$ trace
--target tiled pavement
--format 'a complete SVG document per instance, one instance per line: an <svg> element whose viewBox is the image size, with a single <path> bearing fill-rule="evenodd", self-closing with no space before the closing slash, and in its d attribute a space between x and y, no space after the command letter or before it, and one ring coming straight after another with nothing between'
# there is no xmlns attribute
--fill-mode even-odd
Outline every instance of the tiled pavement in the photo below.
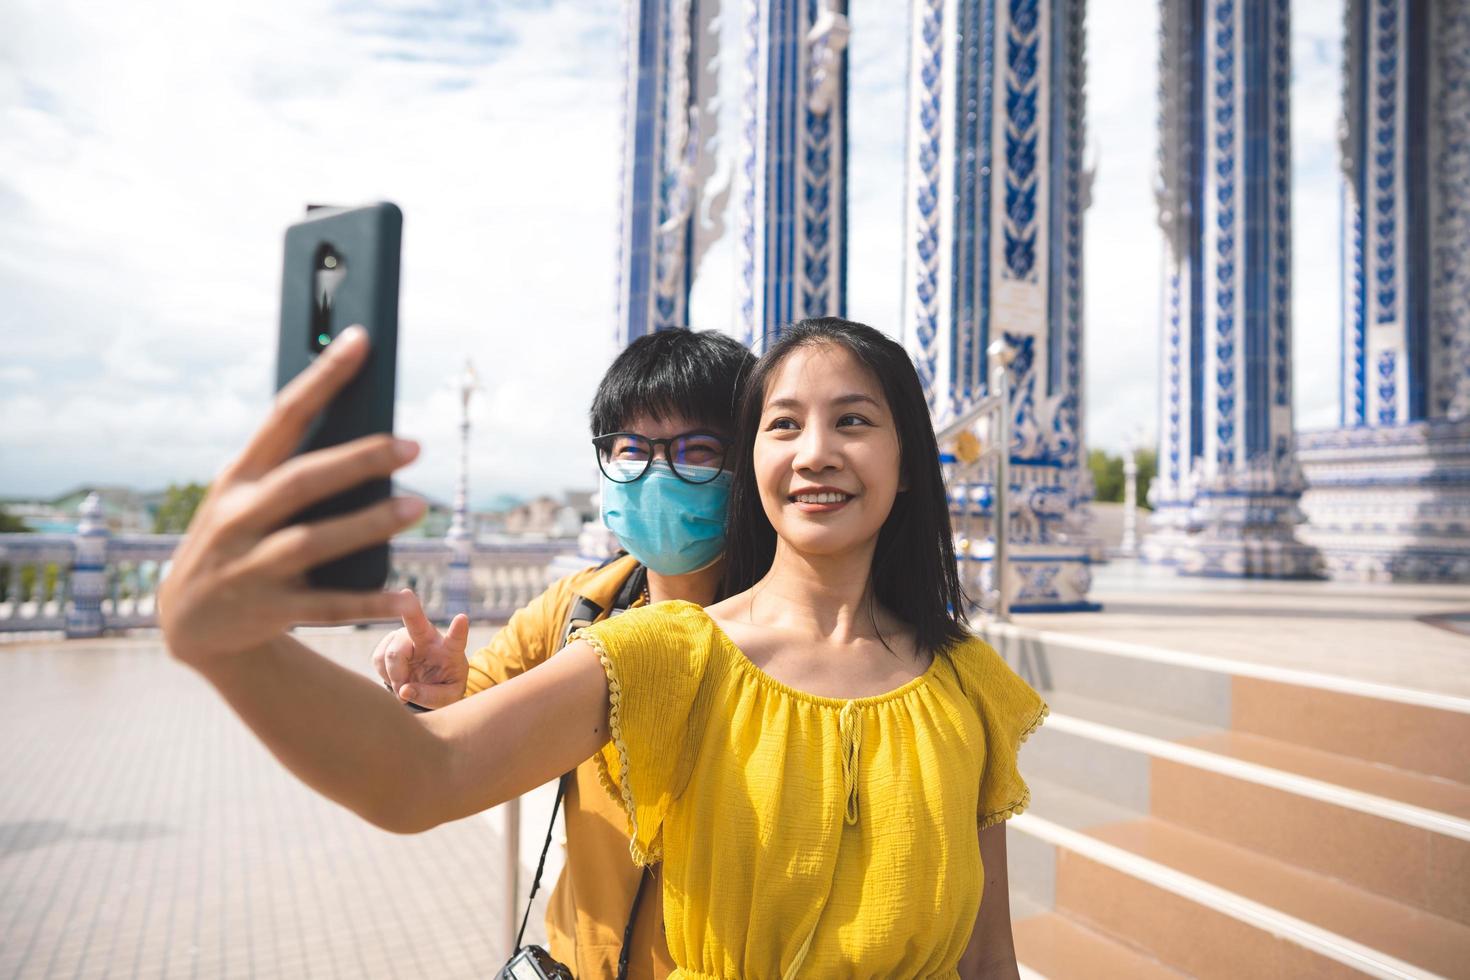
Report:
<svg viewBox="0 0 1470 980"><path fill-rule="evenodd" d="M199 678L168 660L156 637L107 640L8 643L0 652L0 977L489 977L503 960L503 847L497 815L475 817L414 837L391 836L310 792L278 765ZM341 662L364 670L376 632L336 632L308 640ZM526 835L539 847L543 824L528 814Z"/></svg>

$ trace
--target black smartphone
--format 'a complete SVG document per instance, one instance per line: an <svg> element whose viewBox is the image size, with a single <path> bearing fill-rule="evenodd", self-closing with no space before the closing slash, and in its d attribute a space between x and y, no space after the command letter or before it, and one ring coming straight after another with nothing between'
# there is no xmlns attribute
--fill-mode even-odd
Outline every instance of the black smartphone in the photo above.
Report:
<svg viewBox="0 0 1470 980"><path fill-rule="evenodd" d="M369 333L371 348L365 364L310 426L297 454L393 430L402 215L391 202L353 208L315 207L286 231L276 381L277 391L300 373L346 328L359 323ZM388 547L386 543L322 564L309 572L308 581L314 588L374 590L383 588L389 570ZM290 523L310 522L352 512L387 498L391 492L390 479L370 481L302 510Z"/></svg>

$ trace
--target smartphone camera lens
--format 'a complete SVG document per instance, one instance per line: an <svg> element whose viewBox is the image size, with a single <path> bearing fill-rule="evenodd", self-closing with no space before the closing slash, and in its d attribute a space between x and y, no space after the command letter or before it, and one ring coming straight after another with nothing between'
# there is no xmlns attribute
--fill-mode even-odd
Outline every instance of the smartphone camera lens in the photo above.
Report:
<svg viewBox="0 0 1470 980"><path fill-rule="evenodd" d="M346 264L340 253L329 243L322 243L315 252L313 273L312 328L309 334L312 353L320 353L329 345L334 335L333 312L335 294L347 274Z"/></svg>

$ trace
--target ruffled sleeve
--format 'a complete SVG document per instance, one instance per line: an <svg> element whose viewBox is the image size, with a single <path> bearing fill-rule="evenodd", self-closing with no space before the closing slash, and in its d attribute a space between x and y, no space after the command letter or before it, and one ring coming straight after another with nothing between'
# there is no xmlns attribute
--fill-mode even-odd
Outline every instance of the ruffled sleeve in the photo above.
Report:
<svg viewBox="0 0 1470 980"><path fill-rule="evenodd" d="M1030 791L1019 770L1017 760L1020 746L1043 722L1048 712L1047 706L1036 692L1018 676L990 645L978 639L972 639L952 651L957 671L978 711L985 740L985 756L982 770L977 813L980 829L991 826L1025 810L1030 801Z"/></svg>
<svg viewBox="0 0 1470 980"><path fill-rule="evenodd" d="M603 787L627 814L631 853L635 864L644 865L662 860L662 826L671 805L684 789L709 711L706 675L715 638L712 623L697 606L681 602L669 602L632 610L576 632L572 638L585 640L597 650L608 679L610 740L596 757Z"/></svg>

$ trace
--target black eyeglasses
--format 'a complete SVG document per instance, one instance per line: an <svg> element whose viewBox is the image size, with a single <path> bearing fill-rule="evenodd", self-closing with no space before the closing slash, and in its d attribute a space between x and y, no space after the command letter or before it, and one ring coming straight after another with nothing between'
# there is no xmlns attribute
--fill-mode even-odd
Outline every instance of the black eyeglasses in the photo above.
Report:
<svg viewBox="0 0 1470 980"><path fill-rule="evenodd" d="M632 483L640 479L647 473L660 447L671 471L680 479L690 484L703 484L715 480L723 470L726 447L724 437L709 431L691 431L663 439L653 439L637 433L617 432L598 436L592 439L601 473L615 483Z"/></svg>

